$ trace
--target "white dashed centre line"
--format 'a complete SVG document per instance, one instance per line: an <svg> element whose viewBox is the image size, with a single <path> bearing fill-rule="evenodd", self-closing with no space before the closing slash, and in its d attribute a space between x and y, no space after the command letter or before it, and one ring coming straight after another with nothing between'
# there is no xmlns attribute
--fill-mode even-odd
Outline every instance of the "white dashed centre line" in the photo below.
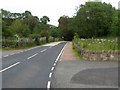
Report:
<svg viewBox="0 0 120 90"><path fill-rule="evenodd" d="M52 48L52 46L48 47L51 48Z"/></svg>
<svg viewBox="0 0 120 90"><path fill-rule="evenodd" d="M36 56L38 53L35 54L27 58L28 59L30 59Z"/></svg>
<svg viewBox="0 0 120 90"><path fill-rule="evenodd" d="M43 52L47 50L48 49L45 49L40 52Z"/></svg>
<svg viewBox="0 0 120 90"><path fill-rule="evenodd" d="M19 62L16 63L8 67L3 69L4 70L0 70L0 72L2 72L7 70L21 63Z"/></svg>
<svg viewBox="0 0 120 90"><path fill-rule="evenodd" d="M4 57L8 57L10 55L4 55L6 56L2 56Z"/></svg>
<svg viewBox="0 0 120 90"><path fill-rule="evenodd" d="M16 53L13 53L9 55L14 55Z"/></svg>

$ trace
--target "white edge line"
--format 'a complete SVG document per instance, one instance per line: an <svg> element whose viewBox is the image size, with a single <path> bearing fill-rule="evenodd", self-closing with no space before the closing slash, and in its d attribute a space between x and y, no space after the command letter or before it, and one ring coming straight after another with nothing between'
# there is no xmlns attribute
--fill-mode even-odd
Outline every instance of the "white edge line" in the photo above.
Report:
<svg viewBox="0 0 120 90"><path fill-rule="evenodd" d="M51 81L48 81L47 86L47 90L50 90Z"/></svg>
<svg viewBox="0 0 120 90"><path fill-rule="evenodd" d="M54 63L54 66L56 66L56 63Z"/></svg>
<svg viewBox="0 0 120 90"><path fill-rule="evenodd" d="M52 77L52 73L50 73L49 76L50 79Z"/></svg>
<svg viewBox="0 0 120 90"><path fill-rule="evenodd" d="M7 70L21 63L19 62L16 63L8 67L3 69L4 70L0 70L0 72L2 72Z"/></svg>
<svg viewBox="0 0 120 90"><path fill-rule="evenodd" d="M55 66L61 55L64 49L67 44L67 42L65 46L64 44L64 46L60 53L56 59L55 64L54 62L54 66ZM51 81L48 81L47 86L47 90L50 90ZM54 69L54 67L52 67L51 70L52 72ZM49 76L50 78L52 75L52 73L50 73Z"/></svg>
<svg viewBox="0 0 120 90"><path fill-rule="evenodd" d="M65 48L67 44L68 43L66 43L58 56L55 62L55 63L58 62L58 61L60 57L63 52L63 51Z"/></svg>
<svg viewBox="0 0 120 90"><path fill-rule="evenodd" d="M54 69L54 67L52 67L51 70L52 72Z"/></svg>
<svg viewBox="0 0 120 90"><path fill-rule="evenodd" d="M30 59L36 56L38 53L35 54L27 58L28 59Z"/></svg>

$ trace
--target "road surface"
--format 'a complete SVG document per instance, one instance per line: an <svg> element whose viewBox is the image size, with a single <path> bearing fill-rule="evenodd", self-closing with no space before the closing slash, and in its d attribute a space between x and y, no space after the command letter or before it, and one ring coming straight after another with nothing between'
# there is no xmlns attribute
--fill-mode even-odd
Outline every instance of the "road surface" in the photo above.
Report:
<svg viewBox="0 0 120 90"><path fill-rule="evenodd" d="M5 55L2 59L2 70L0 70L0 73L2 73L2 88L50 88L50 78L52 77L52 73L54 70L61 53L62 52L64 47L66 43L67 42L62 42L58 44L53 46L48 46L50 45L36 47L28 50L23 51L16 53L11 53L11 55Z"/></svg>

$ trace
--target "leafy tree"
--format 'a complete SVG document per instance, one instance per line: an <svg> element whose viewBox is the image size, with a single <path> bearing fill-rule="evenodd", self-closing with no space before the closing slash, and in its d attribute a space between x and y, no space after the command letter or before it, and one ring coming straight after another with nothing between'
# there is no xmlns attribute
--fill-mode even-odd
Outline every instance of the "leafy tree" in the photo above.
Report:
<svg viewBox="0 0 120 90"><path fill-rule="evenodd" d="M118 37L117 36L118 31L117 33L118 27L118 11L116 10L112 11L114 12L114 14L112 18L112 23L110 27L110 34L109 32L110 36Z"/></svg>
<svg viewBox="0 0 120 90"><path fill-rule="evenodd" d="M40 18L41 23L46 24L49 22L50 22L50 21L49 17L45 16L41 17L43 18Z"/></svg>
<svg viewBox="0 0 120 90"><path fill-rule="evenodd" d="M30 16L26 18L23 20L23 23L28 25L30 30L31 30L31 35L33 32L33 30L38 23L38 19L37 18L33 16Z"/></svg>
<svg viewBox="0 0 120 90"><path fill-rule="evenodd" d="M11 14L9 11L1 9L2 14L2 18L8 18L12 15Z"/></svg>
<svg viewBox="0 0 120 90"><path fill-rule="evenodd" d="M14 32L8 29L8 27L6 23L7 22L2 21L2 36L6 38L8 37L12 37L14 34Z"/></svg>
<svg viewBox="0 0 120 90"><path fill-rule="evenodd" d="M51 30L51 36L55 38L60 38L61 37L61 33L59 29L56 27L52 27Z"/></svg>
<svg viewBox="0 0 120 90"><path fill-rule="evenodd" d="M46 41L48 42L48 39L50 35L50 26L46 23L50 22L50 21L49 17L45 16L44 15L41 19L40 17L40 21L43 29L41 33L41 35L46 37Z"/></svg>
<svg viewBox="0 0 120 90"><path fill-rule="evenodd" d="M58 20L59 24L59 28L62 33L62 38L63 36L64 40L72 40L74 35L74 31L73 26L74 26L72 20L73 22L72 18L70 18L67 16L63 16L59 18L61 19Z"/></svg>
<svg viewBox="0 0 120 90"><path fill-rule="evenodd" d="M30 11L25 11L25 13L23 13L23 16L26 18L31 17L29 16L33 16L32 15Z"/></svg>
<svg viewBox="0 0 120 90"><path fill-rule="evenodd" d="M59 22L59 26L58 26L62 33L62 38L63 36L64 40L67 40L67 35L65 35L69 32L67 32L68 28L68 18L70 17L66 16L61 16L58 21Z"/></svg>
<svg viewBox="0 0 120 90"><path fill-rule="evenodd" d="M19 20L18 19L14 21L11 26L10 25L8 29L13 32L15 32L13 33L19 35L19 37L27 37L30 33L29 26L23 23Z"/></svg>
<svg viewBox="0 0 120 90"><path fill-rule="evenodd" d="M41 24L40 23L38 24L34 27L33 32L35 34L40 34L43 29Z"/></svg>
<svg viewBox="0 0 120 90"><path fill-rule="evenodd" d="M92 37L96 37L107 36L109 34L111 23L112 25L112 20L114 8L112 8L112 5L100 2L86 2L86 4L85 5L81 5L78 11L76 17L75 15L76 24L77 22L76 27L77 28L79 33L78 33L80 37L84 37L87 38Z"/></svg>

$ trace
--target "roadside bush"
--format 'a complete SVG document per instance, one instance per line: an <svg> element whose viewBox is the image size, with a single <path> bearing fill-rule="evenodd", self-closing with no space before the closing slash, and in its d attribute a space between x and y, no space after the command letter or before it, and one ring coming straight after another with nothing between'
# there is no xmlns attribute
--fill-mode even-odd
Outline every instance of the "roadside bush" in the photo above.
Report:
<svg viewBox="0 0 120 90"><path fill-rule="evenodd" d="M16 40L11 38L12 39L6 39L2 40L2 47L4 48L5 47L9 47L13 48L16 47L17 43L17 41Z"/></svg>

